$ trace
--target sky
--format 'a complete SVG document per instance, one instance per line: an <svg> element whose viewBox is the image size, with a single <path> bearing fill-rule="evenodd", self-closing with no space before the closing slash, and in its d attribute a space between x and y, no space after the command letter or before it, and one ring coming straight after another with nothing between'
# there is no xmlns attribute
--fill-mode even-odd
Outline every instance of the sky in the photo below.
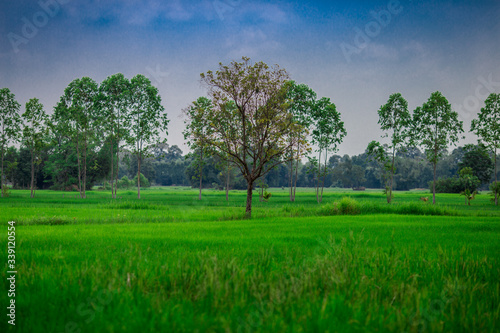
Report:
<svg viewBox="0 0 500 333"><path fill-rule="evenodd" d="M352 155L362 153L370 141L381 139L377 111L393 93L400 92L408 102L410 111L426 102L432 92L441 91L464 123L467 138L459 143L476 142L475 136L468 133L471 120L475 118L490 93L500 91L500 0L478 1L445 0L357 1L337 1L165 0L91 0L87 1L69 0L14 1L0 0L0 88L8 87L23 107L30 98L37 97L50 115L68 83L75 79L87 76L99 83L112 74L122 73L130 79L137 74L145 74L159 90L163 104L170 120L168 142L188 152L182 134L184 128L181 110L208 91L200 85L200 74L217 68L220 62L227 64L245 57L285 68L295 82L307 84L321 97L328 97L335 103L347 130L347 135L337 153Z"/></svg>

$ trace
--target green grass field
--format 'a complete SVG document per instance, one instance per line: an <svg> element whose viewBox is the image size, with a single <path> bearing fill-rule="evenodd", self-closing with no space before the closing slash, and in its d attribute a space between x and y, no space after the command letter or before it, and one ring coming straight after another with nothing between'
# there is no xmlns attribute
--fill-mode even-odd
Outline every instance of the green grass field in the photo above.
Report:
<svg viewBox="0 0 500 333"><path fill-rule="evenodd" d="M4 312L0 330L18 332L327 332L500 332L500 209L492 205L489 195L481 194L468 207L459 195L438 195L437 207L419 200L421 196L432 196L424 191L397 192L393 205L387 205L381 191L357 192L327 189L323 204L317 205L313 190L301 189L294 204L289 202L287 190L275 189L269 202L260 202L255 194L252 220L244 220L245 192L231 191L229 203L225 201L225 192L205 190L201 201L197 200L197 191L186 188L160 188L142 191L142 200L137 200L135 191L119 191L119 199L112 201L108 192L92 191L85 200L75 198L76 193L45 191L38 191L35 199L29 199L29 191L11 191L11 197L0 199L0 221L3 225L1 255L5 263L2 273L2 301ZM8 326L7 221L16 221L16 327Z"/></svg>

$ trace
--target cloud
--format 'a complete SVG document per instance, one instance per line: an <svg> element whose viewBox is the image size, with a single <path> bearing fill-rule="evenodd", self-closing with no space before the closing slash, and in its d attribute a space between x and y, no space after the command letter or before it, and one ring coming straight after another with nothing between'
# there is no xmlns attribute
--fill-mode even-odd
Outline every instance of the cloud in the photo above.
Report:
<svg viewBox="0 0 500 333"><path fill-rule="evenodd" d="M239 59L243 56L247 56L252 58L257 57L261 57L266 54L276 52L282 48L282 44L274 40L268 38L267 34L261 29L247 28L240 33L232 35L231 37L226 40L226 47L228 50L228 57L231 59Z"/></svg>

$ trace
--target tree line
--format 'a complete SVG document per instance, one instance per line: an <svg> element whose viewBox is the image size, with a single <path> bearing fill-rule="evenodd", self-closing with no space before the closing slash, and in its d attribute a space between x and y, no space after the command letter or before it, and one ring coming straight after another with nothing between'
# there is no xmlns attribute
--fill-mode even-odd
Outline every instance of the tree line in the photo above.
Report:
<svg viewBox="0 0 500 333"><path fill-rule="evenodd" d="M336 106L328 97L318 98L315 92L306 85L292 81L285 69L260 62L254 63L244 57L240 62L234 61L227 65L219 64L219 69L201 74L201 81L207 90L207 96L198 98L184 109L185 127L184 136L192 152L184 156L178 147L166 144L168 120L158 91L145 76L139 74L129 80L121 74L112 75L99 84L87 77L71 81L49 117L37 98L30 99L21 115L20 105L7 87L0 90L1 154L1 171L2 197L6 194L5 180L27 187L28 180L32 198L36 188L76 189L84 199L87 190L98 183L111 192L112 198L116 198L118 187L131 186L128 177L133 178L140 199L141 180L161 185L195 185L201 189L208 186L226 188L226 196L230 188L247 188L246 214L250 217L252 193L257 184L286 187L293 202L298 185L315 187L317 202L321 203L324 186L361 187L381 187L386 189L387 201L391 203L393 190L409 187L426 187L431 171L433 196L444 186L436 176L446 174L443 169L457 167L457 171L467 168L459 177L471 195L477 180L487 184L488 172L462 163L475 164L468 156L486 156L493 165L493 191L498 205L497 150L500 146L500 94L490 94L477 119L473 120L471 129L480 139L480 145L456 148L451 154L446 150L463 136L463 124L441 92L432 93L427 102L410 114L406 100L399 94L391 95L387 103L378 110L380 126L389 143L371 142L363 155L338 157L335 153L347 134ZM462 158L451 163L443 162L456 157ZM20 149L12 147L12 143L20 143Z"/></svg>

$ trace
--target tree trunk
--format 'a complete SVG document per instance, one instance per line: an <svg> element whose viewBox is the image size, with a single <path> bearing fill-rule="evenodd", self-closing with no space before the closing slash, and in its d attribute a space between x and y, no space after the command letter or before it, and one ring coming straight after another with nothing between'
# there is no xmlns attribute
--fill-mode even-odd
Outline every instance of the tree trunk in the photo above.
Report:
<svg viewBox="0 0 500 333"><path fill-rule="evenodd" d="M230 180L230 172L229 161L228 163L227 170L226 187L226 201L228 201L229 184Z"/></svg>
<svg viewBox="0 0 500 333"><path fill-rule="evenodd" d="M297 158L295 172L295 177L293 189L293 200L291 201L295 202L296 192L297 184L298 174L299 162L299 158ZM299 147L300 149L300 146Z"/></svg>
<svg viewBox="0 0 500 333"><path fill-rule="evenodd" d="M434 177L433 180L434 178L433 185L433 204L437 203L436 202L435 197L436 179L436 172L437 162L434 162L433 165L433 173Z"/></svg>
<svg viewBox="0 0 500 333"><path fill-rule="evenodd" d="M78 184L80 196L80 198L82 198L82 194L81 179L81 161L79 149L79 145L78 140L76 146L77 151L77 155L78 171Z"/></svg>
<svg viewBox="0 0 500 333"><path fill-rule="evenodd" d="M395 149L393 149L392 159L391 170L391 174L389 188L389 194L387 198L387 201L389 205L392 201L392 194L393 184L395 164Z"/></svg>
<svg viewBox="0 0 500 333"><path fill-rule="evenodd" d="M497 185L497 153L497 149L495 145L494 151L495 169L494 174L495 172L495 188ZM495 205L498 206L498 193L499 192L495 191Z"/></svg>
<svg viewBox="0 0 500 333"><path fill-rule="evenodd" d="M116 140L117 144L116 159L116 176L115 174L116 180L116 185L115 190L114 197L117 198L117 192L119 177L119 162L120 134L120 120L121 112L119 111L117 124L117 130L116 134L117 136Z"/></svg>
<svg viewBox="0 0 500 333"><path fill-rule="evenodd" d="M290 196L290 200L291 202L295 201L293 199L293 159L291 159L290 162L290 171L289 178ZM293 152L292 153L293 155Z"/></svg>
<svg viewBox="0 0 500 333"><path fill-rule="evenodd" d="M4 145L2 142L1 153L1 167L0 184L0 188L1 196L3 199L4 195L4 185L3 187L4 181ZM3 130L3 125L2 127L2 132Z"/></svg>
<svg viewBox="0 0 500 333"><path fill-rule="evenodd" d="M140 173L141 164L141 160L140 155L141 155L139 152L138 159L138 175L137 173L138 181L137 185L138 187L138 199L140 199L140 177L141 171Z"/></svg>
<svg viewBox="0 0 500 333"><path fill-rule="evenodd" d="M30 197L33 198L34 198L34 153L32 149L31 154L31 192L30 190L31 194Z"/></svg>
<svg viewBox="0 0 500 333"><path fill-rule="evenodd" d="M252 201L253 187L253 181L248 181L247 193L246 210L246 218L251 218Z"/></svg>
<svg viewBox="0 0 500 333"><path fill-rule="evenodd" d="M83 169L84 167L83 174L83 198L86 198L86 180L87 172L86 174L87 168L87 143L86 141L84 145L83 160Z"/></svg>
<svg viewBox="0 0 500 333"><path fill-rule="evenodd" d="M318 163L318 170L317 177L316 192L317 202L320 203L319 196L319 189L321 173L321 151L319 152Z"/></svg>
<svg viewBox="0 0 500 333"><path fill-rule="evenodd" d="M112 199L115 199L114 190L114 172L113 174L114 168L114 161L113 146L113 142L111 139L111 183L110 181L112 195ZM118 185L117 183L116 185Z"/></svg>
<svg viewBox="0 0 500 333"><path fill-rule="evenodd" d="M203 167L203 162L202 164L203 158L203 150L204 149L200 148L200 159L199 164L200 162L199 171L200 182L199 185L199 200L203 199L202 198L202 185Z"/></svg>

